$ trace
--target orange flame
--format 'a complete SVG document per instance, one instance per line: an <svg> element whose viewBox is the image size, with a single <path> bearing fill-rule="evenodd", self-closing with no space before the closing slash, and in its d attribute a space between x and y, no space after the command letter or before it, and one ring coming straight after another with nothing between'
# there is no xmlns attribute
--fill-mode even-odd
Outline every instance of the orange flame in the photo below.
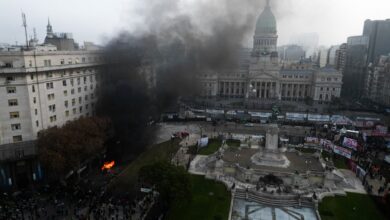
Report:
<svg viewBox="0 0 390 220"><path fill-rule="evenodd" d="M110 170L115 164L115 161L110 161L112 162L105 162L103 165L101 169L102 171L106 170Z"/></svg>

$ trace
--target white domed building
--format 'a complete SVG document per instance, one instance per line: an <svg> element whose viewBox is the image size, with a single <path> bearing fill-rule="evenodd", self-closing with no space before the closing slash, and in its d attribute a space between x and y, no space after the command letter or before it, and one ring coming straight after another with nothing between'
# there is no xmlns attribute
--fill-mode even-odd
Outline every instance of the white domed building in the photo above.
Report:
<svg viewBox="0 0 390 220"><path fill-rule="evenodd" d="M317 102L324 103L329 102L335 97L340 97L342 81L342 74L333 68L318 68L313 65L305 63L300 63L286 67L279 63L277 48L277 40L278 40L276 19L272 11L269 0L267 0L267 4L258 18L253 39L253 50L243 49L240 55L240 62L239 68L216 73L208 73L201 76L201 82L203 87L202 96L209 98L238 98L258 100L279 100L302 101L308 97Z"/></svg>

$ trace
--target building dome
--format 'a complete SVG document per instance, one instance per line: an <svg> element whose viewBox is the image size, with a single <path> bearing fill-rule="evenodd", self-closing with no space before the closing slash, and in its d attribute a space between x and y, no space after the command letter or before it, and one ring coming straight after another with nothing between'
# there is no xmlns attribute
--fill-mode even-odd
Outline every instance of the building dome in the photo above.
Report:
<svg viewBox="0 0 390 220"><path fill-rule="evenodd" d="M277 29L276 20L274 15L271 10L271 8L269 5L269 0L267 0L267 4L263 11L258 18L256 25L256 29L255 33L256 35L269 34L275 34L277 33Z"/></svg>

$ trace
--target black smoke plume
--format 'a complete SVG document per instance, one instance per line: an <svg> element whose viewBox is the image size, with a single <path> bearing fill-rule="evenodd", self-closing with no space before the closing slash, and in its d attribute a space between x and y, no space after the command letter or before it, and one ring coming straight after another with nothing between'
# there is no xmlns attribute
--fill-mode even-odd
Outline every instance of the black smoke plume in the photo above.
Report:
<svg viewBox="0 0 390 220"><path fill-rule="evenodd" d="M229 69L234 69L239 66L238 57L241 48L245 45L253 31L256 18L260 11L259 1L255 0L201 0L186 4L178 0L150 0L145 2L137 11L141 25L135 25L134 31L123 31L114 38L110 40L105 49L105 67L101 74L101 89L98 113L112 118L116 133L117 142L121 149L131 152L139 151L154 138L152 132L148 126L148 122L177 101L178 97L197 96L201 90L201 84L198 79L199 76L212 72L219 72Z"/></svg>

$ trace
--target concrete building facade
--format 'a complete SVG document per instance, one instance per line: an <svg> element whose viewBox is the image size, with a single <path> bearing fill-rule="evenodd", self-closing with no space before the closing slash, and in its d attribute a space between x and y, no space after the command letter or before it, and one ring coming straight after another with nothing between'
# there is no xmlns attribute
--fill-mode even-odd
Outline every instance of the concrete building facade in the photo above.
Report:
<svg viewBox="0 0 390 220"><path fill-rule="evenodd" d="M98 73L102 69L103 58L101 50L59 50L55 45L36 45L27 49L22 47L9 49L5 48L0 52L0 188L7 189L25 185L39 180L43 175L39 162L35 159L37 151L35 142L40 131L55 126L62 126L67 122L83 116L91 116L95 114L95 107L97 99Z"/></svg>

